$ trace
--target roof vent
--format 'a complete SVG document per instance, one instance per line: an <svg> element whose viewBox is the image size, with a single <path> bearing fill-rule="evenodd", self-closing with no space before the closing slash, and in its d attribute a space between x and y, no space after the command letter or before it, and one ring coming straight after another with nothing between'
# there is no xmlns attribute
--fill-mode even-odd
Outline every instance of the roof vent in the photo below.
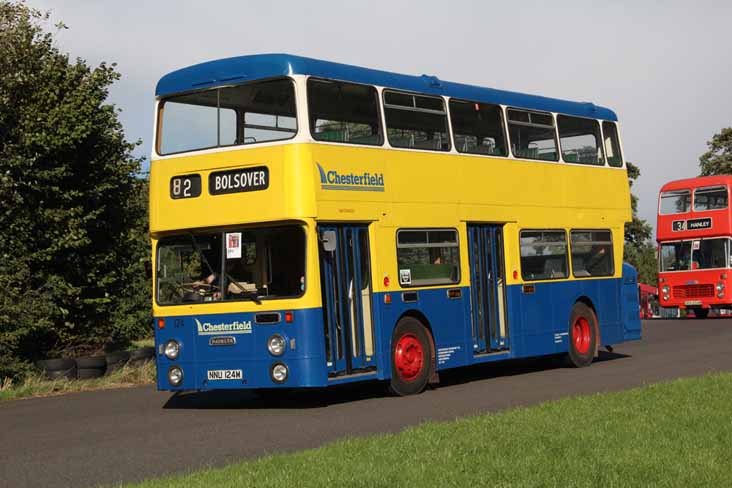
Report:
<svg viewBox="0 0 732 488"><path fill-rule="evenodd" d="M435 87L440 87L442 86L442 82L436 76L432 75L430 75L422 74L421 76L428 86Z"/></svg>

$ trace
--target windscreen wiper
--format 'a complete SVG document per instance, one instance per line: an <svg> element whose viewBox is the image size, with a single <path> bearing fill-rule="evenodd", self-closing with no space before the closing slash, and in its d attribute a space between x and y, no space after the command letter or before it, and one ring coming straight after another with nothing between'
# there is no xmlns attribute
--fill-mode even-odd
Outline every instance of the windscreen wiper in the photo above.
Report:
<svg viewBox="0 0 732 488"><path fill-rule="evenodd" d="M225 273L225 277L229 280L229 282L242 291L242 293L236 295L240 295L253 301L260 306L261 301L257 292L253 291L247 290L243 287L227 273Z"/></svg>

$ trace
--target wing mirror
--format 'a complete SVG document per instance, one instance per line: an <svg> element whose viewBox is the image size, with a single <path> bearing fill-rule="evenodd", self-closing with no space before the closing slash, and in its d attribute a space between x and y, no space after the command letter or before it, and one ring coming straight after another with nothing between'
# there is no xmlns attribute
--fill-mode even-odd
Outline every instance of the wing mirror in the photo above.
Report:
<svg viewBox="0 0 732 488"><path fill-rule="evenodd" d="M336 232L332 230L327 230L322 233L321 238L321 242L323 250L327 252L335 252L337 243L336 238Z"/></svg>

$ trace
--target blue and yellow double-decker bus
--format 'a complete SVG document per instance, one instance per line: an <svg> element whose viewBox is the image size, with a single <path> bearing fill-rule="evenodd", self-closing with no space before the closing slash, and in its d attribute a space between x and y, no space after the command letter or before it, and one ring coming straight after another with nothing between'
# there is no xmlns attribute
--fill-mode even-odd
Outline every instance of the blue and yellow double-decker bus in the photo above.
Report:
<svg viewBox="0 0 732 488"><path fill-rule="evenodd" d="M492 361L543 355L564 355L571 366L588 366L601 348L641 338L635 270L622 263L624 225L630 218L629 189L615 112L598 106L442 81L434 76L410 76L282 54L237 57L203 63L166 74L157 85L155 144L151 161L150 220L154 260L154 306L159 390L319 387L355 381L382 380L398 395L419 393L445 369Z"/></svg>

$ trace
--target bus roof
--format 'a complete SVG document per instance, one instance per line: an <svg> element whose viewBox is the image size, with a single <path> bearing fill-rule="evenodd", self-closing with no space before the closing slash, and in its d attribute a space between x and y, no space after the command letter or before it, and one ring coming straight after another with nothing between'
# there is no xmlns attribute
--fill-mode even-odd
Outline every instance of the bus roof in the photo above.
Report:
<svg viewBox="0 0 732 488"><path fill-rule="evenodd" d="M705 176L682 179L669 182L663 185L660 191L662 193L667 191L689 189L701 187L718 186L729 186L732 182L732 175L718 175L714 176Z"/></svg>
<svg viewBox="0 0 732 488"><path fill-rule="evenodd" d="M209 61L171 72L160 79L156 88L156 97L163 97L176 93L228 85L255 80L299 74L380 86L428 94L440 95L473 101L497 104L616 121L618 117L612 110L586 102L575 102L451 82L443 81L434 76L423 75L419 76L407 75L286 54L260 54Z"/></svg>

